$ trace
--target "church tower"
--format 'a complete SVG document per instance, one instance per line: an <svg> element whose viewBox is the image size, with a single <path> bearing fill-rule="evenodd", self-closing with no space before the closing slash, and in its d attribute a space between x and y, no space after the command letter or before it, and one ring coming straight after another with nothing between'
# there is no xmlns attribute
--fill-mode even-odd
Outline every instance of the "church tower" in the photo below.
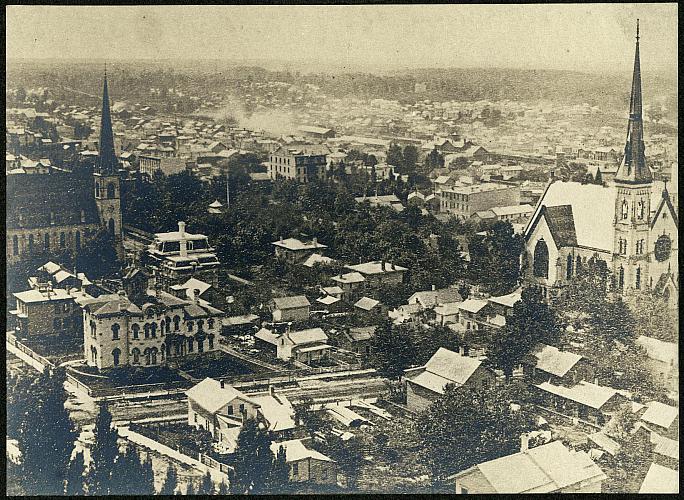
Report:
<svg viewBox="0 0 684 500"><path fill-rule="evenodd" d="M652 175L646 163L642 114L642 101L639 44L639 24L637 19L636 46L626 143L623 158L614 180L616 191L614 227L614 265L613 269L616 285L625 292L632 290L643 290L648 282L648 256L651 206Z"/></svg>
<svg viewBox="0 0 684 500"><path fill-rule="evenodd" d="M112 127L106 70L105 68L100 136L99 141L99 153L94 173L95 198L101 223L115 239L117 252L120 258L123 258L122 225L120 182L118 174L118 161L115 153L113 132Z"/></svg>

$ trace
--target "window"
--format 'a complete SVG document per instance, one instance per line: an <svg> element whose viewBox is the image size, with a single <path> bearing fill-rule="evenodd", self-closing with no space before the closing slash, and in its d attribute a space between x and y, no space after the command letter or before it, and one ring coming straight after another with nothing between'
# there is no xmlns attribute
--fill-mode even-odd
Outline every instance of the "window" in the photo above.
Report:
<svg viewBox="0 0 684 500"><path fill-rule="evenodd" d="M109 198L110 199L115 197L115 187L113 183L109 183L107 186L107 198Z"/></svg>
<svg viewBox="0 0 684 500"><path fill-rule="evenodd" d="M582 267L582 260L580 256L577 256L576 260L575 269L575 274L578 275L581 273Z"/></svg>
<svg viewBox="0 0 684 500"><path fill-rule="evenodd" d="M624 268L621 266L620 265L619 272L619 277L618 286L621 290L624 286L624 281L625 275Z"/></svg>
<svg viewBox="0 0 684 500"><path fill-rule="evenodd" d="M165 333L170 333L171 322L171 318L167 316L165 319L164 326L165 324Z"/></svg>
<svg viewBox="0 0 684 500"><path fill-rule="evenodd" d="M151 337L154 338L156 338L157 323L152 323L150 326Z"/></svg>
<svg viewBox="0 0 684 500"><path fill-rule="evenodd" d="M17 234L12 237L13 252L13 256L14 254L15 256L19 254L19 242Z"/></svg>
<svg viewBox="0 0 684 500"><path fill-rule="evenodd" d="M188 347L188 352L193 352L194 347L193 344L193 338L191 337L187 339Z"/></svg>
<svg viewBox="0 0 684 500"><path fill-rule="evenodd" d="M140 352L138 348L134 348L132 351L133 359L133 364L139 364L140 362Z"/></svg>
<svg viewBox="0 0 684 500"><path fill-rule="evenodd" d="M45 233L44 238L44 250L46 250L46 251L50 249L50 237L49 233Z"/></svg>
<svg viewBox="0 0 684 500"><path fill-rule="evenodd" d="M244 413L245 411L245 406L244 404L240 404L239 407L240 413Z"/></svg>
<svg viewBox="0 0 684 500"><path fill-rule="evenodd" d="M189 332L191 332L193 331L194 323L192 322L188 322L187 324L187 328Z"/></svg>
<svg viewBox="0 0 684 500"><path fill-rule="evenodd" d="M110 218L108 222L108 229L111 236L114 237L115 235L115 223L113 218Z"/></svg>
<svg viewBox="0 0 684 500"><path fill-rule="evenodd" d="M214 335L210 335L208 336L209 350L213 350L214 348Z"/></svg>
<svg viewBox="0 0 684 500"><path fill-rule="evenodd" d="M461 486L461 494L468 494L468 490L465 488Z"/></svg>
<svg viewBox="0 0 684 500"><path fill-rule="evenodd" d="M533 261L533 272L534 276L539 277L548 278L549 260L549 255L548 248L544 240L542 239L537 242L535 247Z"/></svg>
<svg viewBox="0 0 684 500"><path fill-rule="evenodd" d="M215 320L212 318L210 318L207 323L208 323L208 329L210 330L214 328Z"/></svg>
<svg viewBox="0 0 684 500"><path fill-rule="evenodd" d="M28 239L28 250L31 254L33 252L34 242L34 238L33 234L29 234Z"/></svg>
<svg viewBox="0 0 684 500"><path fill-rule="evenodd" d="M151 350L148 348L147 347L144 351L145 359L145 365L150 365L151 363Z"/></svg>
<svg viewBox="0 0 684 500"><path fill-rule="evenodd" d="M640 199L637 204L637 215L638 219L643 219L644 217L644 209L645 205L643 199Z"/></svg>
<svg viewBox="0 0 684 500"><path fill-rule="evenodd" d="M635 279L635 288L638 290L642 289L641 288L641 269L639 266L636 270Z"/></svg>
<svg viewBox="0 0 684 500"><path fill-rule="evenodd" d="M66 237L64 232L61 232L59 238L59 244L60 248L65 248L66 244Z"/></svg>
<svg viewBox="0 0 684 500"><path fill-rule="evenodd" d="M133 324L131 328L132 328L133 338L135 339L139 339L139 330L140 328L138 324Z"/></svg>
<svg viewBox="0 0 684 500"><path fill-rule="evenodd" d="M571 279L573 274L573 259L572 255L568 255L567 257L566 274L566 279Z"/></svg>
<svg viewBox="0 0 684 500"><path fill-rule="evenodd" d="M202 330L204 325L204 320L199 320L198 323L198 330Z"/></svg>
<svg viewBox="0 0 684 500"><path fill-rule="evenodd" d="M234 411L234 409L232 405L230 405L227 407L227 411L228 415L233 415Z"/></svg>
<svg viewBox="0 0 684 500"><path fill-rule="evenodd" d="M114 366L118 366L120 361L120 353L121 353L120 349L116 348L112 351L113 362Z"/></svg>
<svg viewBox="0 0 684 500"><path fill-rule="evenodd" d="M627 200L625 199L623 199L621 215L622 220L626 220L628 217L629 206Z"/></svg>
<svg viewBox="0 0 684 500"><path fill-rule="evenodd" d="M155 365L156 363L157 365L157 355L158 351L156 347L154 348L152 348L150 352L151 354L151 364Z"/></svg>
<svg viewBox="0 0 684 500"><path fill-rule="evenodd" d="M194 415L194 423L197 423L198 421L198 417L196 413Z"/></svg>
<svg viewBox="0 0 684 500"><path fill-rule="evenodd" d="M298 476L299 468L299 464L297 463L293 463L292 466L292 471L294 476Z"/></svg>
<svg viewBox="0 0 684 500"><path fill-rule="evenodd" d="M150 328L149 324L146 323L143 328L144 328L144 338L147 339L149 338L150 332Z"/></svg>
<svg viewBox="0 0 684 500"><path fill-rule="evenodd" d="M179 328L180 322L180 318L179 316L175 316L173 319L174 327L174 331L179 331L180 327Z"/></svg>
<svg viewBox="0 0 684 500"><path fill-rule="evenodd" d="M100 193L100 188L99 183L96 183L95 186L95 194L99 199Z"/></svg>
<svg viewBox="0 0 684 500"><path fill-rule="evenodd" d="M119 338L120 325L116 323L111 326L112 334L112 339L114 340L118 340Z"/></svg>

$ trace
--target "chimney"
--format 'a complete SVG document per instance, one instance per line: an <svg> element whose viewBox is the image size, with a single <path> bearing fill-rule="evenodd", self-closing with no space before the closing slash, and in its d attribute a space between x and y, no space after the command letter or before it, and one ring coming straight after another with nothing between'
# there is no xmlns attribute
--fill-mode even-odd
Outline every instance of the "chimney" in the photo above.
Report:
<svg viewBox="0 0 684 500"><path fill-rule="evenodd" d="M182 238L186 237L185 236L185 226L186 226L185 222L179 220L178 225L180 236Z"/></svg>
<svg viewBox="0 0 684 500"><path fill-rule="evenodd" d="M273 385L269 385L268 387L269 393L270 396L274 396L274 389Z"/></svg>
<svg viewBox="0 0 684 500"><path fill-rule="evenodd" d="M384 271L387 269L386 266L386 262L383 260L381 260L381 270Z"/></svg>
<svg viewBox="0 0 684 500"><path fill-rule="evenodd" d="M437 290L436 289L436 285L434 284L432 284L431 289L433 291Z"/></svg>
<svg viewBox="0 0 684 500"><path fill-rule="evenodd" d="M225 387L225 382L222 378L222 380L220 380L220 385L221 389L224 389Z"/></svg>
<svg viewBox="0 0 684 500"><path fill-rule="evenodd" d="M527 433L523 433L520 437L520 441L521 443L520 448L520 452L526 452L529 448L529 436Z"/></svg>

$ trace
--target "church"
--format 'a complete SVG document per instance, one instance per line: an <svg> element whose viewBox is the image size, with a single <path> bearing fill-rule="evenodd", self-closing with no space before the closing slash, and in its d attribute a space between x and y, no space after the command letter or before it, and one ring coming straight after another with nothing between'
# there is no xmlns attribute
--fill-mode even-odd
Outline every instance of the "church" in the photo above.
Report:
<svg viewBox="0 0 684 500"><path fill-rule="evenodd" d="M120 182L118 174L118 160L115 154L106 72L104 79L101 126L98 159L92 176L67 172L53 172L42 174L19 174L7 176L7 187L6 246L7 264L13 264L39 256L50 257L56 252L68 249L76 251L103 226L114 236L119 257L123 257L121 203L120 194Z"/></svg>
<svg viewBox="0 0 684 500"><path fill-rule="evenodd" d="M633 73L627 134L623 157L614 179L606 186L551 180L540 200L524 233L525 241L524 265L526 282L540 288L545 298L556 297L591 258L605 260L617 288L626 296L642 291L651 291L664 300L671 308L678 305L678 213L666 184L655 180L646 162L642 110L641 78L639 48L639 32L637 23L636 49Z"/></svg>

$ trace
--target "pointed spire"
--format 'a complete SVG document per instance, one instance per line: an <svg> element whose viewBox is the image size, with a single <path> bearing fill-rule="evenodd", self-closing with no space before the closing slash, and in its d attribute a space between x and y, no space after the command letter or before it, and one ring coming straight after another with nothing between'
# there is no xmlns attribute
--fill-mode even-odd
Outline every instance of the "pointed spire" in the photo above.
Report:
<svg viewBox="0 0 684 500"><path fill-rule="evenodd" d="M100 132L99 145L99 152L97 164L97 171L102 174L111 174L116 172L118 163L115 152L110 107L106 69L106 64L105 69L103 89L102 111Z"/></svg>
<svg viewBox="0 0 684 500"><path fill-rule="evenodd" d="M646 164L642 113L642 101L639 43L639 23L637 19L637 26L636 45L630 103L629 119L624 156L615 178L615 182L638 183L649 183L653 180L650 170Z"/></svg>

